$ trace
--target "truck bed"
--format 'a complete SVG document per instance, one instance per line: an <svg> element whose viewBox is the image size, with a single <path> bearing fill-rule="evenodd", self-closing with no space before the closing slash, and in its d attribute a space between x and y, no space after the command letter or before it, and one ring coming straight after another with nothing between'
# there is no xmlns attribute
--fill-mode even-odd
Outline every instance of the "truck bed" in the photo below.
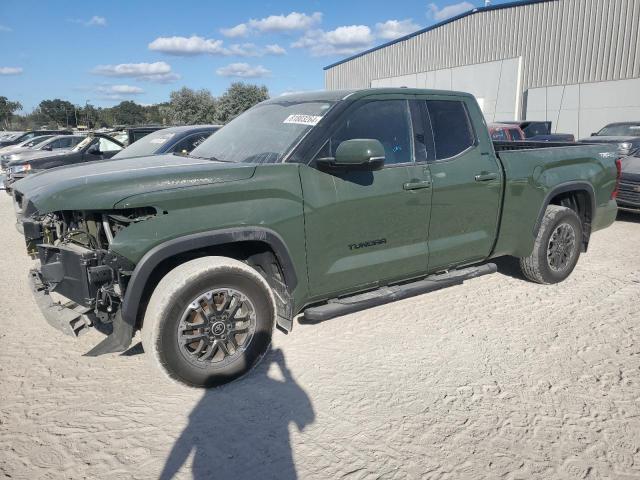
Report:
<svg viewBox="0 0 640 480"><path fill-rule="evenodd" d="M504 151L521 150L560 147L579 146L583 146L586 144L574 142L557 142L535 141L517 141L513 142L505 141L493 141L494 148L496 152Z"/></svg>

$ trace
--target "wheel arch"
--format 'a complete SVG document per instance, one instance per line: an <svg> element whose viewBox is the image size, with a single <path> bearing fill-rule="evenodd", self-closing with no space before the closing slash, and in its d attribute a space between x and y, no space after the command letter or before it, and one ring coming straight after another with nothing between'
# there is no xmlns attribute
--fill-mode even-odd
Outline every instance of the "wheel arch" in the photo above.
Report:
<svg viewBox="0 0 640 480"><path fill-rule="evenodd" d="M215 253L226 252L231 258L242 257L246 258L264 251L272 253L280 268L287 288L291 291L297 286L298 279L290 253L281 236L272 230L259 227L240 227L227 229L197 233L173 239L158 245L145 254L136 267L128 284L122 304L122 319L127 324L136 327L139 319L146 309L146 303L162 274L186 260Z"/></svg>
<svg viewBox="0 0 640 480"><path fill-rule="evenodd" d="M591 231L591 223L596 210L596 200L594 188L589 182L583 181L573 181L558 185L550 190L546 195L539 211L533 231L534 238L537 236L546 210L549 205L554 205L565 206L575 211L581 219L583 228L583 251L587 250Z"/></svg>

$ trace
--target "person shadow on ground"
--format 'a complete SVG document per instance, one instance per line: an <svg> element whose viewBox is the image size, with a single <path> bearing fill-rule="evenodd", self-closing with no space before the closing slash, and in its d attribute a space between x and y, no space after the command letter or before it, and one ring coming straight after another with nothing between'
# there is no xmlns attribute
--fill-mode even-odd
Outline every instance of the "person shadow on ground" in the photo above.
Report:
<svg viewBox="0 0 640 480"><path fill-rule="evenodd" d="M160 477L161 480L171 480L185 463L190 455L194 451L192 474L194 480L234 479L276 479L285 480L297 478L289 435L289 425L292 421L300 431L313 422L315 415L310 399L303 389L296 383L286 365L282 351L278 349L267 353L261 364L243 378L222 388L208 390L189 416L189 423L173 446ZM268 374L271 364L278 365L283 380L272 378Z"/></svg>

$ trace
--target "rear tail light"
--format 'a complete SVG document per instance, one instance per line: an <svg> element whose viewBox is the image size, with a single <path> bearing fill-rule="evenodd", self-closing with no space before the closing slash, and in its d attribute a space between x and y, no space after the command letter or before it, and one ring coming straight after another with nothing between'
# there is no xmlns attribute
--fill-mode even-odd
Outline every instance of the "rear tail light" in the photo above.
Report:
<svg viewBox="0 0 640 480"><path fill-rule="evenodd" d="M616 180L614 189L611 195L611 199L616 199L618 195L619 188L622 170L622 166L621 159L619 158L615 160L616 170L617 170L616 175Z"/></svg>

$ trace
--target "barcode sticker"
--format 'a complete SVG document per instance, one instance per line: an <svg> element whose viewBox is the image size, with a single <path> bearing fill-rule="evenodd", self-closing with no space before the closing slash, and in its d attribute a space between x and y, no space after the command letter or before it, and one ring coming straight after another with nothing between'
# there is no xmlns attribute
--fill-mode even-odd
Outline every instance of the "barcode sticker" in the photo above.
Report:
<svg viewBox="0 0 640 480"><path fill-rule="evenodd" d="M315 126L321 119L321 116L308 115L300 114L292 114L287 117L282 123L299 124Z"/></svg>

